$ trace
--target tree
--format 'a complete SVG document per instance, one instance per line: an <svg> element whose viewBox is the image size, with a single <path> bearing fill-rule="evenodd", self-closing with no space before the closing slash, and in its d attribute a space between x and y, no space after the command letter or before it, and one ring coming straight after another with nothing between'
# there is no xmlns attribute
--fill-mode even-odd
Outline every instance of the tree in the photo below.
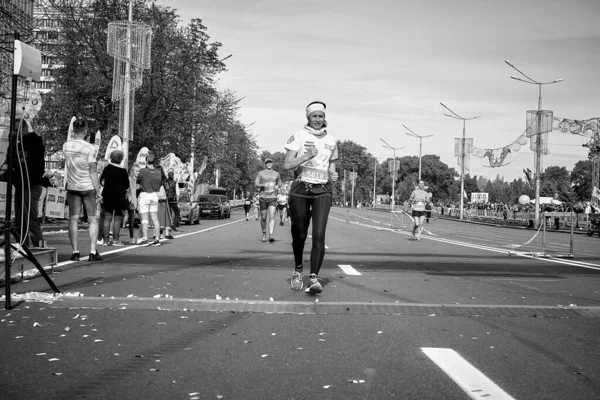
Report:
<svg viewBox="0 0 600 400"><path fill-rule="evenodd" d="M575 165L569 177L573 192L578 201L587 201L590 199L592 191L592 166L593 160L580 160Z"/></svg>

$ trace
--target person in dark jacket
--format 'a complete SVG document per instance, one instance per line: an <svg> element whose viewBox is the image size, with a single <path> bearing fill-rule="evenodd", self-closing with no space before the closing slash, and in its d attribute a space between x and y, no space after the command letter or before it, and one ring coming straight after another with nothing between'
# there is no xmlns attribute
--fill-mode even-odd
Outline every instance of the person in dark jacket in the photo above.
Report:
<svg viewBox="0 0 600 400"><path fill-rule="evenodd" d="M176 228L180 226L180 211L178 206L179 190L178 185L174 178L174 171L170 169L168 172L167 184L168 188L166 192L167 199L168 205L173 216L174 216L172 230L177 232Z"/></svg>
<svg viewBox="0 0 600 400"><path fill-rule="evenodd" d="M105 245L121 246L125 245L120 240L120 232L124 210L128 209L129 203L126 196L130 185L129 177L126 170L120 166L125 154L120 150L114 150L110 155L110 159L111 163L105 167L100 178L100 182L103 183L102 198L102 212L104 215L104 221L103 228ZM111 222L113 222L113 213L114 215L114 222L112 228L113 238L112 242L109 242L109 235Z"/></svg>
<svg viewBox="0 0 600 400"><path fill-rule="evenodd" d="M16 138L16 148L13 152L13 162L6 161L1 170L5 180L9 164L12 169L12 184L15 189L15 225L21 238L28 246L39 247L43 245L43 236L40 222L38 218L38 209L43 189L45 166L44 154L45 146L41 137L34 132L29 130L24 120L20 119L15 121L14 127ZM11 153L9 148L7 154ZM10 146L14 145L11 141Z"/></svg>

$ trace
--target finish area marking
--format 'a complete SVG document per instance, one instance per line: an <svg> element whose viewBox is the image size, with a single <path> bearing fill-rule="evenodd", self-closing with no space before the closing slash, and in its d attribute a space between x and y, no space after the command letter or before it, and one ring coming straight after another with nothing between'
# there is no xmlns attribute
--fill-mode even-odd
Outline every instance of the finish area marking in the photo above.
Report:
<svg viewBox="0 0 600 400"><path fill-rule="evenodd" d="M455 350L444 348L421 348L421 350L463 390L464 390L471 399L482 399L480 398L499 400L513 400L515 399L511 396L463 358Z"/></svg>
<svg viewBox="0 0 600 400"><path fill-rule="evenodd" d="M349 275L361 276L362 274L356 270L350 265L347 265L341 264L337 266L346 274Z"/></svg>

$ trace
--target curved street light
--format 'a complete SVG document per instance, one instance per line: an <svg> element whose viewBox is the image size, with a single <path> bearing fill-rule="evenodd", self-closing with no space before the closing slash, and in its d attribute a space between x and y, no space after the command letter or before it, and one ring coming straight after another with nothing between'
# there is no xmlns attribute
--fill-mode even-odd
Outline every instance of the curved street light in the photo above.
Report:
<svg viewBox="0 0 600 400"><path fill-rule="evenodd" d="M541 134L537 133L536 149L534 155L535 183L535 226L538 227L540 222L539 213L540 189L541 161L543 156L542 151L543 146L542 142L543 138ZM509 61L505 59L505 63L522 75L525 79L515 76L510 76L511 79L534 85L538 85L539 96L538 99L538 126L541 126L542 94L542 85L547 85L562 82L563 78L559 78L552 81L544 82L540 82L533 79L528 76L516 67Z"/></svg>
<svg viewBox="0 0 600 400"><path fill-rule="evenodd" d="M441 102L439 103L453 115L443 113L445 116L463 121L463 127L461 149L461 182L460 205L460 220L462 220L464 212L464 186L465 164L465 126L466 120L471 120L476 119L481 117L477 116L468 118L461 117Z"/></svg>
<svg viewBox="0 0 600 400"><path fill-rule="evenodd" d="M422 145L422 139L425 138L434 136L432 135L426 135L422 136L417 134L411 130L405 125L403 123L403 127L409 131L410 133L405 132L406 135L414 137L419 138L419 173L418 178L420 182L421 179L421 165Z"/></svg>
<svg viewBox="0 0 600 400"><path fill-rule="evenodd" d="M394 211L395 199L395 189L396 169L396 158L395 154L397 149L398 150L405 148L403 147L398 147L396 148L387 143L386 141L381 138L379 139L384 143L383 147L393 150L393 165L392 188L391 211L393 212Z"/></svg>

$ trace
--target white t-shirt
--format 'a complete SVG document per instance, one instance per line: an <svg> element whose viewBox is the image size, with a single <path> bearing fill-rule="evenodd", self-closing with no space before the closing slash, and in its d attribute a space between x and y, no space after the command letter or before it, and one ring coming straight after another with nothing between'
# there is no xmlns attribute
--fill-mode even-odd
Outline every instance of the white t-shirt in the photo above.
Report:
<svg viewBox="0 0 600 400"><path fill-rule="evenodd" d="M285 147L288 150L297 152L297 156L301 156L306 153L308 148L315 146L318 151L317 156L312 159L307 161L300 166L300 180L308 183L321 184L327 183L329 179L329 162L338 159L338 154L337 143L335 138L329 134L318 137L304 129L295 133L288 141Z"/></svg>
<svg viewBox="0 0 600 400"><path fill-rule="evenodd" d="M94 188L91 178L89 168L89 163L96 163L97 155L97 151L94 145L84 140L78 139L74 139L63 144L63 153L65 158L66 182L66 186L67 190L84 191L93 190Z"/></svg>

